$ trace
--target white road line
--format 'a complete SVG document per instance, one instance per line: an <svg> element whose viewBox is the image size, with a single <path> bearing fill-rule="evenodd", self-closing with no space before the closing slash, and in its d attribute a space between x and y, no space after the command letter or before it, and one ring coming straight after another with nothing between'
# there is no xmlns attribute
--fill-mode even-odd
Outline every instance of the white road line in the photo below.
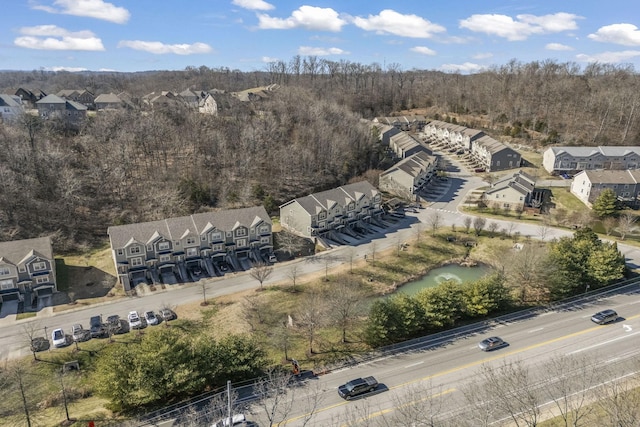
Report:
<svg viewBox="0 0 640 427"><path fill-rule="evenodd" d="M640 332L637 332L629 334L619 337L606 341L601 342L597 344L577 350L572 352L566 353L566 355L572 355L584 351L611 343L640 333Z"/></svg>
<svg viewBox="0 0 640 427"><path fill-rule="evenodd" d="M405 366L405 368L409 368L420 365L424 363L424 361L419 361L419 362Z"/></svg>
<svg viewBox="0 0 640 427"><path fill-rule="evenodd" d="M545 328L542 327L528 331L530 333L538 332L544 329Z"/></svg>

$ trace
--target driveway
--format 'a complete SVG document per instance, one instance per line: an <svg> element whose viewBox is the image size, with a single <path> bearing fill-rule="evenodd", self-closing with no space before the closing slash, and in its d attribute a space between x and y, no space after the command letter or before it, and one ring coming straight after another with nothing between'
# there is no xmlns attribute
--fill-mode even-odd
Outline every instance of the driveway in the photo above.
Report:
<svg viewBox="0 0 640 427"><path fill-rule="evenodd" d="M18 310L19 303L16 299L15 301L9 301L3 302L0 308L0 323L11 322L15 321Z"/></svg>

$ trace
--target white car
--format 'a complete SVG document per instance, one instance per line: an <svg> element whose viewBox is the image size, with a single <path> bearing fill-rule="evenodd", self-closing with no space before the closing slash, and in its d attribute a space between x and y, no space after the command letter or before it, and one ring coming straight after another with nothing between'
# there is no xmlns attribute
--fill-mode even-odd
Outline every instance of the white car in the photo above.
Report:
<svg viewBox="0 0 640 427"><path fill-rule="evenodd" d="M61 347L68 345L68 342L65 334L63 330L64 329L59 328L52 331L52 340L54 347L58 348Z"/></svg>
<svg viewBox="0 0 640 427"><path fill-rule="evenodd" d="M128 315L128 319L130 330L136 329L140 329L143 327L141 318L140 317L137 312L138 311L131 311Z"/></svg>
<svg viewBox="0 0 640 427"><path fill-rule="evenodd" d="M154 311L146 311L144 314L145 319L148 325L156 325L160 322Z"/></svg>
<svg viewBox="0 0 640 427"><path fill-rule="evenodd" d="M244 414L233 414L230 421L228 417L226 417L214 423L211 427L227 427L240 425L245 423L246 422L246 418Z"/></svg>

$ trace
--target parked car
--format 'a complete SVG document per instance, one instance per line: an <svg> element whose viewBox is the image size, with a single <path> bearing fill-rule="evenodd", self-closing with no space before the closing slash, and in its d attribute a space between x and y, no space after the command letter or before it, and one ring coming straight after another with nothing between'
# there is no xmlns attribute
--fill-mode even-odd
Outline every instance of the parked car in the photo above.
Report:
<svg viewBox="0 0 640 427"><path fill-rule="evenodd" d="M156 325L160 322L154 311L147 311L144 313L144 317L148 325Z"/></svg>
<svg viewBox="0 0 640 427"><path fill-rule="evenodd" d="M483 351L489 351L506 346L507 344L506 342L499 337L490 337L481 341L478 345L479 348Z"/></svg>
<svg viewBox="0 0 640 427"><path fill-rule="evenodd" d="M218 266L221 272L224 273L228 272L230 269L228 263L224 261L222 261L218 263Z"/></svg>
<svg viewBox="0 0 640 427"><path fill-rule="evenodd" d="M109 332L112 334L121 334L126 332L125 328L124 328L120 318L119 315L110 315L107 319L107 327L109 328Z"/></svg>
<svg viewBox="0 0 640 427"><path fill-rule="evenodd" d="M198 264L194 263L190 265L189 264L188 270L191 277L193 281L196 281L203 277L203 273L202 269Z"/></svg>
<svg viewBox="0 0 640 427"><path fill-rule="evenodd" d="M244 414L235 414L231 416L231 420L230 421L228 417L226 417L212 424L211 427L227 427L240 425L246 422L246 418Z"/></svg>
<svg viewBox="0 0 640 427"><path fill-rule="evenodd" d="M130 330L137 329L141 329L143 326L142 321L140 317L137 312L138 311L131 311L128 315L128 321L130 329Z"/></svg>
<svg viewBox="0 0 640 427"><path fill-rule="evenodd" d="M90 331L84 329L82 325L80 324L74 324L72 327L72 338L74 342L81 342L89 340L91 337Z"/></svg>
<svg viewBox="0 0 640 427"><path fill-rule="evenodd" d="M600 325L615 322L619 317L617 312L611 309L607 309L594 314L591 318L593 322Z"/></svg>
<svg viewBox="0 0 640 427"><path fill-rule="evenodd" d="M273 253L269 255L268 259L270 263L275 263L277 262L277 258L275 254L273 254Z"/></svg>
<svg viewBox="0 0 640 427"><path fill-rule="evenodd" d="M367 377L354 379L350 381L343 385L339 386L338 390L338 394L345 399L349 400L354 397L367 393L372 392L378 387L378 381L372 376Z"/></svg>
<svg viewBox="0 0 640 427"><path fill-rule="evenodd" d="M162 320L167 321L176 319L177 317L176 313L171 310L172 309L166 308L162 308L159 312L159 316Z"/></svg>
<svg viewBox="0 0 640 427"><path fill-rule="evenodd" d="M39 352L48 350L50 347L50 343L48 339L44 337L35 337L31 340L30 347L31 351L35 353L35 352Z"/></svg>
<svg viewBox="0 0 640 427"><path fill-rule="evenodd" d="M54 347L58 348L67 346L69 343L63 329L59 328L52 330L52 340Z"/></svg>
<svg viewBox="0 0 640 427"><path fill-rule="evenodd" d="M102 320L102 316L98 315L90 318L90 334L92 338L104 337L108 335L107 329Z"/></svg>

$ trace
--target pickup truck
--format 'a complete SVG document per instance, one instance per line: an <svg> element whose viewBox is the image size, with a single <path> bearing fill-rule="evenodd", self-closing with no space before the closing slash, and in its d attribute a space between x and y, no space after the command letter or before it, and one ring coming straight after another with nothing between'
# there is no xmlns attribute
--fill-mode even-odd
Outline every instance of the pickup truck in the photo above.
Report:
<svg viewBox="0 0 640 427"><path fill-rule="evenodd" d="M378 386L378 381L372 376L367 377L354 379L350 381L343 385L339 386L338 391L339 395L344 399L349 400L354 397L362 394L371 392L375 390Z"/></svg>

